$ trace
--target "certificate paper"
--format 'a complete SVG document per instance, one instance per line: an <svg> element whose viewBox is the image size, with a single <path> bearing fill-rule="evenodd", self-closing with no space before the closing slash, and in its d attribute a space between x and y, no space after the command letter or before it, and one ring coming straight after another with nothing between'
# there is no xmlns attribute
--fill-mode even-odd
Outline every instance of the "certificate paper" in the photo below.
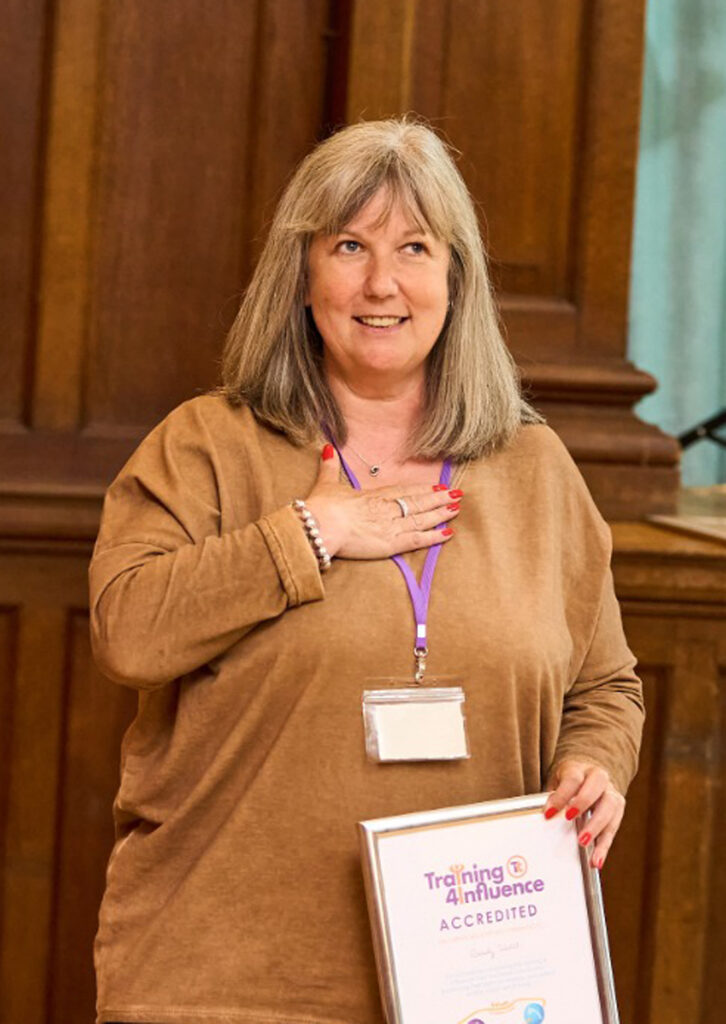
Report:
<svg viewBox="0 0 726 1024"><path fill-rule="evenodd" d="M546 822L542 810L547 794L369 821L360 823L366 884L383 1002L389 1024L615 1024L618 1019L598 880L576 838L583 822L565 820L562 814Z"/></svg>

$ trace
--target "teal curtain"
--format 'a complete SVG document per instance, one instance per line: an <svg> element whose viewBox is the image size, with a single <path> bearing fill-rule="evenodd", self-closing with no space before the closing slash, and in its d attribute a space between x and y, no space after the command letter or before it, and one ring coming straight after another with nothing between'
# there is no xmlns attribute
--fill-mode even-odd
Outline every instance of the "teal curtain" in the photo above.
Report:
<svg viewBox="0 0 726 1024"><path fill-rule="evenodd" d="M647 11L645 69L635 214L629 326L629 359L658 378L659 389L637 406L637 415L675 435L726 407L726 0L650 0ZM703 440L683 454L683 482L686 487L726 482L726 450Z"/></svg>

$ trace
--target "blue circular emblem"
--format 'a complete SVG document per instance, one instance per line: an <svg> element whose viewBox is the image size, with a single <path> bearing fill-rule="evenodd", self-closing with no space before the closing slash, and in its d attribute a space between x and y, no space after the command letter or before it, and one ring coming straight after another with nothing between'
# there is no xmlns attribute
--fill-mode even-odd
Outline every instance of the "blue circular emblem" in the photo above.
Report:
<svg viewBox="0 0 726 1024"><path fill-rule="evenodd" d="M538 1003L529 1003L524 1010L524 1018L525 1024L540 1024L544 1019L545 1015L543 1006Z"/></svg>

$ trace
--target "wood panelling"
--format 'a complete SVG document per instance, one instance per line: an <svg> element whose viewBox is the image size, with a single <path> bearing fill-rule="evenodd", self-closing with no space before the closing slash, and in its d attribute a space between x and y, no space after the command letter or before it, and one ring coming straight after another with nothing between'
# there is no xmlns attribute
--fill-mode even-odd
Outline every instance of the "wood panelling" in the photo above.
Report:
<svg viewBox="0 0 726 1024"><path fill-rule="evenodd" d="M193 0L157 5L131 0L99 5L89 0L12 5L4 30L10 43L4 72L23 84L3 109L11 144L4 217L8 226L4 302L8 354L0 392L0 518L21 535L25 511L50 536L69 487L85 524L93 521L104 488L144 433L177 403L215 383L222 340L235 313L276 199L292 168L343 107L349 120L412 111L430 117L461 151L460 166L480 207L509 340L532 395L573 452L604 512L617 518L670 509L677 480L677 447L672 439L634 417L631 407L655 382L624 361L627 290L638 117L644 0L415 0L269 0L255 4L216 0L200 8Z"/></svg>
<svg viewBox="0 0 726 1024"><path fill-rule="evenodd" d="M578 351L622 360L625 350L635 168L637 159L643 48L645 0L591 0L587 2L586 71L582 79L583 117L580 128L580 145L578 149L579 199L576 218L573 225L576 241L575 292L578 311Z"/></svg>
<svg viewBox="0 0 726 1024"><path fill-rule="evenodd" d="M0 552L0 603L6 610L0 619L0 663L5 667L0 688L2 755L0 778L0 846L3 869L0 902L0 1019L9 1024L85 1024L92 1019L95 993L91 948L113 835L110 806L118 784L120 741L135 709L135 694L104 681L91 661L87 622L86 573L89 547L67 551Z"/></svg>
<svg viewBox="0 0 726 1024"><path fill-rule="evenodd" d="M46 83L46 5L44 0L11 0L3 6L0 36L3 58L0 62L0 138L2 142L2 159L0 163L0 195L2 203L2 231L0 235L0 308L2 367L0 378L0 422L7 429L22 429L26 421L29 403L29 383L32 373L35 320L35 281L40 215L40 179L43 161L43 119Z"/></svg>
<svg viewBox="0 0 726 1024"><path fill-rule="evenodd" d="M257 47L258 65L253 103L255 111L265 111L264 116L255 117L250 149L254 162L251 170L247 204L248 221L245 235L245 257L241 278L247 279L263 243L275 205L292 170L322 135L321 129L328 101L324 91L326 62L330 59L334 47L345 45L345 40L332 32L326 3L321 0L289 0L260 6ZM290 41L294 40L295 51L291 60Z"/></svg>
<svg viewBox="0 0 726 1024"><path fill-rule="evenodd" d="M18 633L17 612L14 608L0 604L0 923L5 919L5 888L6 866L5 862L6 850L2 838L6 835L11 771L11 760L7 753L11 750L12 734L12 717L14 682L17 672L17 646L16 641ZM0 943L0 965L2 964L3 952Z"/></svg>
<svg viewBox="0 0 726 1024"><path fill-rule="evenodd" d="M267 200L276 193L290 168L314 142L321 119L324 46L320 2L249 4L217 2L202 15L195 0L181 0L161 8L137 1L110 5L103 47L105 72L101 119L93 269L94 284L88 329L90 344L83 424L95 433L148 426L193 391L214 385L221 340L235 313L251 258L251 243L260 232Z"/></svg>
<svg viewBox="0 0 726 1024"><path fill-rule="evenodd" d="M703 1024L719 1024L722 1016L720 1001L723 990L723 966L726 961L726 915L724 911L726 904L726 858L723 854L724 823L726 819L726 669L722 666L718 681L720 705L719 712L719 746L714 774L713 815L717 839L713 852L710 874L710 887L708 895L708 948L704 973L702 999L704 1008Z"/></svg>
<svg viewBox="0 0 726 1024"><path fill-rule="evenodd" d="M136 702L136 693L113 685L103 678L94 665L90 650L87 613L76 608L70 615L68 626L68 687L66 693L63 741L60 774L62 782L60 795L52 958L49 967L51 999L47 1018L48 1024L65 1024L73 1019L79 1005L94 1006L95 982L92 966L93 941L97 927L97 916L105 881L105 870L98 870L107 861L113 842L113 827L109 809L109 796L117 791L119 780L119 755L121 738L134 713Z"/></svg>
<svg viewBox="0 0 726 1024"><path fill-rule="evenodd" d="M652 949L648 948L648 922L653 906L653 877L654 853L651 829L659 804L659 780L662 767L664 710L667 706L671 674L667 665L651 666L640 664L639 669L642 678L648 719L644 735L638 774L629 792L625 817L602 876L603 889L618 1002L623 1024L636 1024L649 1018L642 1015L640 1002L644 979L648 974Z"/></svg>
<svg viewBox="0 0 726 1024"><path fill-rule="evenodd" d="M53 913L58 777L62 730L65 638L63 605L40 603L35 604L21 606L18 618L17 665L13 689L12 737L6 756L10 759L10 780L4 844L3 912L1 948L4 954L0 969L0 983L6 1020L44 1020Z"/></svg>
<svg viewBox="0 0 726 1024"><path fill-rule="evenodd" d="M290 171L319 136L327 113L326 67L335 38L328 33L328 0L271 0L257 4L218 0L202 9L191 0L156 6L132 0L105 5L83 0L58 0L50 4L15 5L3 31L8 41L3 73L15 78L3 110L11 154L3 196L4 239L2 287L4 373L0 389L0 476L4 517L23 531L17 512L35 506L34 520L48 519L47 534L52 534L58 492L69 484L90 497L94 516L103 490L142 435L175 404L216 382L221 342L234 316L274 203ZM49 484L45 496L32 486L42 479Z"/></svg>
<svg viewBox="0 0 726 1024"><path fill-rule="evenodd" d="M43 200L43 232L39 275L37 340L32 402L32 426L41 429L76 430L80 425L86 318L91 288L91 224L95 163L95 134L101 78L101 47L105 6L93 0L65 0L57 9L55 18L48 24L53 33L53 59L49 73L49 112Z"/></svg>
<svg viewBox="0 0 726 1024"><path fill-rule="evenodd" d="M619 998L624 1022L655 1021L663 1017L700 1022L704 1009L704 973L711 956L709 915L712 866L720 841L713 797L715 777L718 767L714 752L723 740L721 716L713 714L714 703L724 699L719 690L726 658L723 640L725 618L692 620L686 611L668 620L654 618L652 610L648 614L626 613L627 634L642 663L650 721L646 736L643 763L629 802L627 823L613 856L612 870L604 874ZM640 835L634 851L633 833Z"/></svg>
<svg viewBox="0 0 726 1024"><path fill-rule="evenodd" d="M573 302L570 276L572 223L576 177L581 65L587 51L582 45L584 5L566 0L519 0L515 17L509 5L471 1L450 4L448 65L442 102L442 124L462 151L461 167L472 192L482 204L485 231L489 241L494 281L499 292Z"/></svg>
<svg viewBox="0 0 726 1024"><path fill-rule="evenodd" d="M623 1024L633 1024L668 1019L707 1024L716 1020L712 994L723 958L725 929L716 896L724 891L723 824L723 793L726 759L726 547L718 542L683 536L645 524L615 524L615 576L629 642L639 658L646 687L648 718L641 770L630 793L626 823L604 880ZM643 880L641 897L634 891L633 870Z"/></svg>

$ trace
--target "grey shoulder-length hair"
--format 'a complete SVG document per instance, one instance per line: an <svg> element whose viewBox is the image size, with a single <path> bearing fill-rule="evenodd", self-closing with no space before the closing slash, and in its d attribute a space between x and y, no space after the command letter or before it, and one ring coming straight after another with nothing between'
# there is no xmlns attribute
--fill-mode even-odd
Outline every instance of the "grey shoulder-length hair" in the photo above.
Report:
<svg viewBox="0 0 726 1024"><path fill-rule="evenodd" d="M323 424L340 445L347 439L346 423L327 383L322 356L322 343L305 303L309 244L315 234L338 234L382 187L389 205L400 201L417 224L450 246L449 293L450 307L446 322L426 362L426 409L409 443L409 454L421 458L471 459L493 451L505 444L522 422L541 422L541 418L522 398L517 371L500 331L475 210L463 180L445 144L427 125L406 118L357 123L341 130L318 145L300 164L281 198L255 272L227 338L223 357L221 390L233 404L247 403L261 421L285 433L294 443L306 444L320 437Z"/></svg>

